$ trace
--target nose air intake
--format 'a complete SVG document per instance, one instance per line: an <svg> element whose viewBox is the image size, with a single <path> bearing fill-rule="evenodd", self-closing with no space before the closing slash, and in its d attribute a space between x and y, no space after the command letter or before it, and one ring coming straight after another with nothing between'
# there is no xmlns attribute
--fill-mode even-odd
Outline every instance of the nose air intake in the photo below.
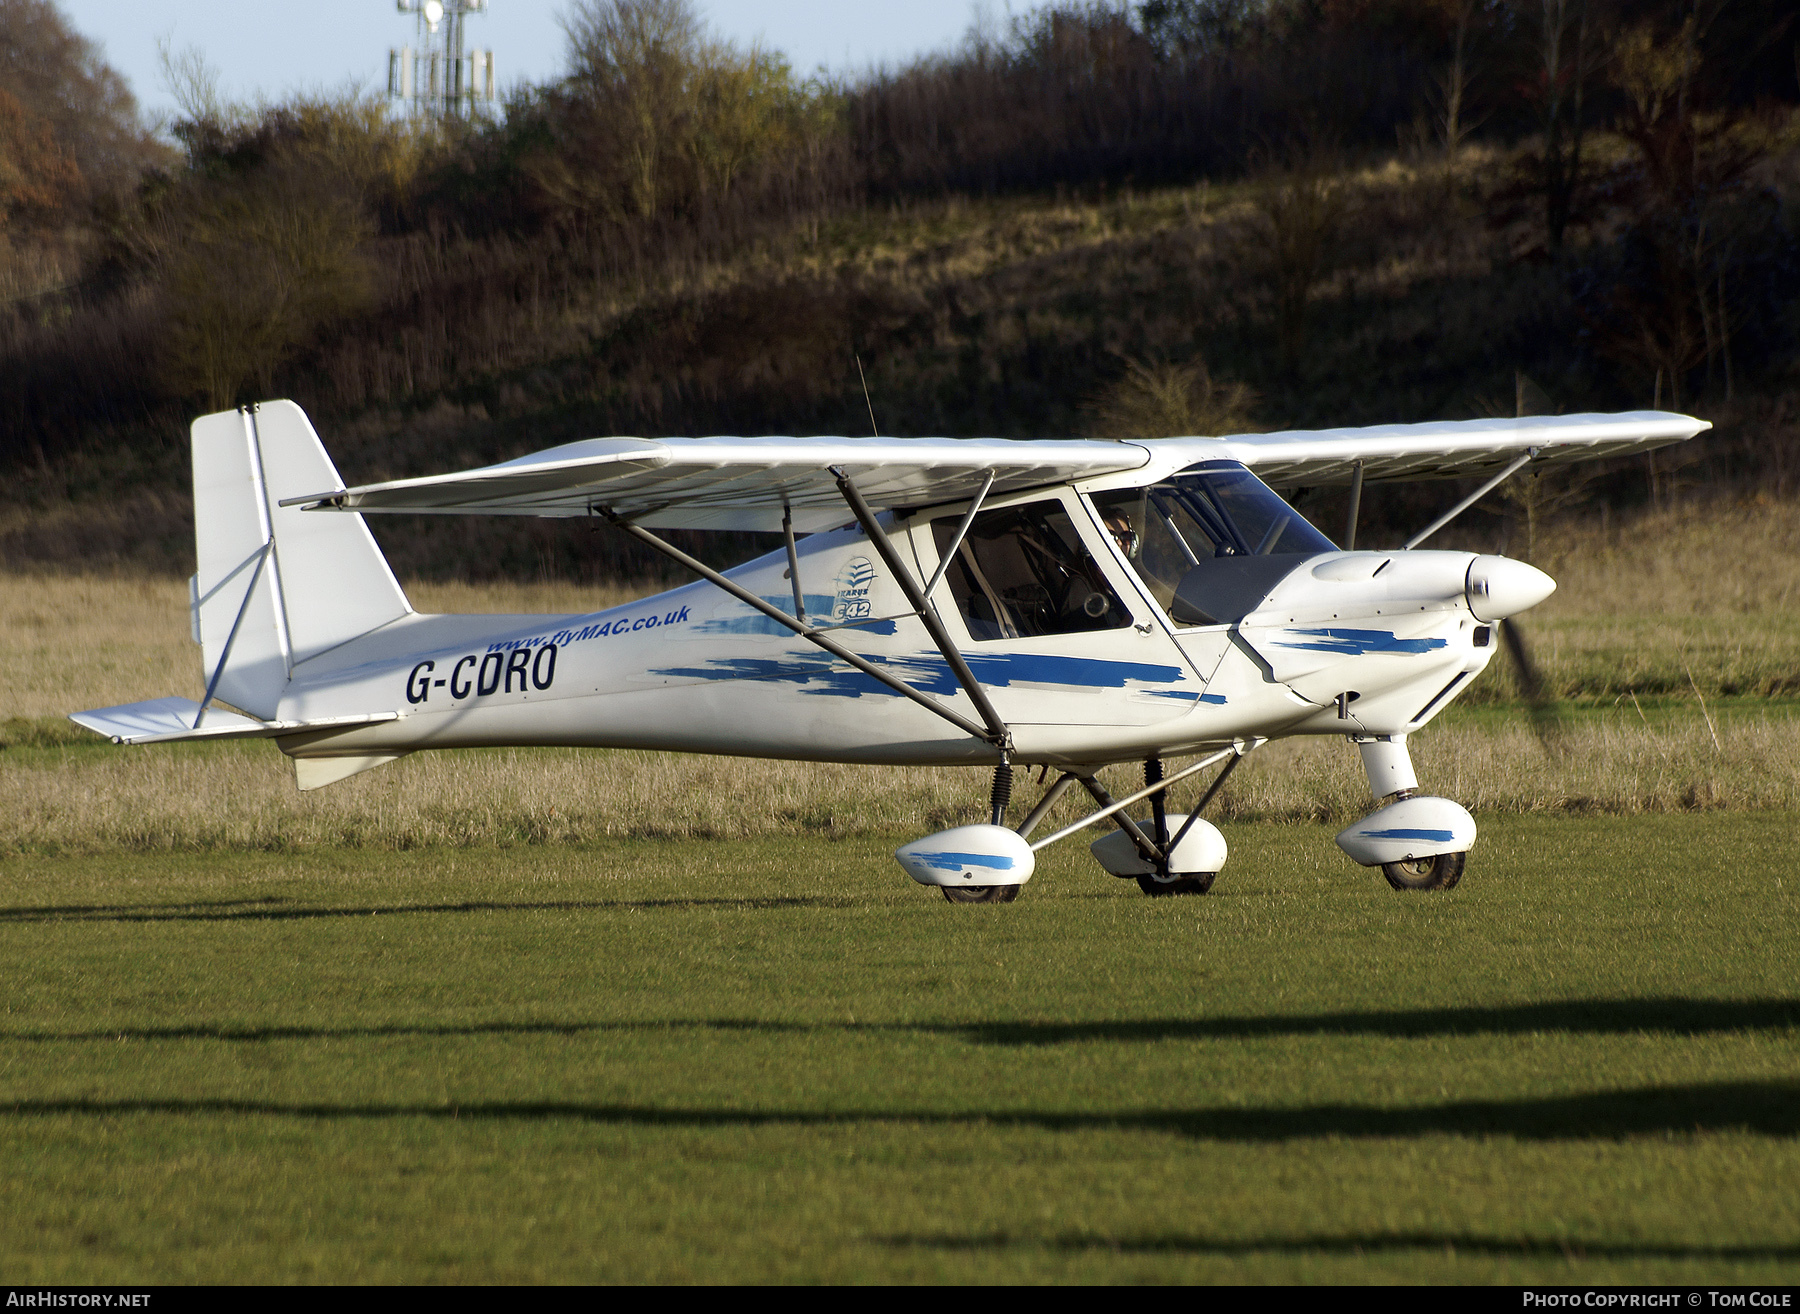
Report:
<svg viewBox="0 0 1800 1314"><path fill-rule="evenodd" d="M1501 620L1529 609L1550 596L1557 588L1556 582L1544 572L1526 563L1499 556L1484 555L1476 557L1470 565L1466 578L1465 593L1472 615L1483 621Z"/></svg>

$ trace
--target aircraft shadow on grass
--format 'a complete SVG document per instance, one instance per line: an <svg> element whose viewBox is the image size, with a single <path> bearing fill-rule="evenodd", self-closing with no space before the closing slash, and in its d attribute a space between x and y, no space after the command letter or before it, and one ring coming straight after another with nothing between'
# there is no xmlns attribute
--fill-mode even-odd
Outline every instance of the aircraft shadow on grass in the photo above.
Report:
<svg viewBox="0 0 1800 1314"><path fill-rule="evenodd" d="M1490 1236L1445 1232L1384 1231L1363 1233L1228 1238L1190 1233L1165 1233L1111 1238L1084 1234L1035 1237L998 1232L989 1234L897 1235L881 1239L893 1248L928 1248L953 1251L1025 1250L1157 1255L1240 1256L1274 1253L1320 1253L1373 1257L1389 1252L1433 1251L1508 1258L1585 1260L1650 1259L1721 1261L1782 1261L1800 1259L1800 1246L1773 1244L1716 1245L1657 1242L1597 1242L1572 1239Z"/></svg>
<svg viewBox="0 0 1800 1314"><path fill-rule="evenodd" d="M289 1102L211 1098L93 1098L22 1100L0 1105L0 1117L174 1115L264 1116L335 1120L566 1121L626 1127L711 1129L799 1128L869 1124L1074 1132L1109 1131L1165 1133L1212 1141L1268 1142L1321 1137L1392 1138L1445 1134L1557 1141L1730 1132L1787 1137L1800 1134L1800 1079L1676 1085L1517 1099L1455 1101L1402 1108L1351 1104L1120 1111L968 1110L881 1108L834 1110L676 1107L548 1101L412 1104Z"/></svg>
<svg viewBox="0 0 1800 1314"><path fill-rule="evenodd" d="M671 899L513 902L507 901L463 901L451 903L360 906L281 906L291 901L277 897L246 900L198 901L172 905L67 905L0 908L0 925L69 922L109 922L268 921L359 918L390 915L563 911L620 911L688 907L735 911L756 911L792 907L850 907L862 902L850 895L746 898L715 897Z"/></svg>
<svg viewBox="0 0 1800 1314"><path fill-rule="evenodd" d="M810 1022L733 1018L604 1021L576 1019L503 1019L456 1023L390 1023L331 1027L270 1024L191 1024L70 1031L0 1031L0 1042L38 1042L210 1040L237 1042L415 1037L477 1037L493 1035L595 1035L692 1030L777 1035L846 1033L939 1036L983 1045L1034 1046L1102 1042L1142 1043L1172 1040L1204 1041L1305 1036L1416 1038L1543 1034L1595 1035L1645 1033L1687 1036L1800 1028L1800 998L1713 1000L1655 997L1642 999L1580 999L1527 1004L1316 1013L1061 1022Z"/></svg>

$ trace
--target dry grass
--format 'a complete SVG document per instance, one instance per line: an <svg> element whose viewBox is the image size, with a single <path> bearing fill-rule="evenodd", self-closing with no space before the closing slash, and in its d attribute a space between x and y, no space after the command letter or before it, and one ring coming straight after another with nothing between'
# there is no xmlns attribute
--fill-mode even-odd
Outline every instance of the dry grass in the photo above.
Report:
<svg viewBox="0 0 1800 1314"><path fill-rule="evenodd" d="M1761 497L1686 502L1661 512L1643 511L1603 526L1597 518L1587 517L1554 526L1542 536L1537 562L1559 580L1559 591L1531 616L1535 619L1593 618L1603 616L1739 618L1750 626L1763 625L1771 614L1800 609L1800 503Z"/></svg>
<svg viewBox="0 0 1800 1314"><path fill-rule="evenodd" d="M517 750L421 754L316 793L298 794L287 763L269 744L240 743L111 750L85 747L13 751L0 774L0 853L11 855L161 849L286 849L321 845L392 848L580 843L608 837L745 837L800 833L829 838L874 832L922 833L979 818L985 807L987 780L982 770L863 768L632 752ZM1643 727L1619 718L1567 730L1558 753L1548 754L1522 720L1492 728L1469 722L1437 727L1415 740L1415 766L1428 786L1481 812L1573 811L1662 812L1708 809L1792 809L1800 805L1800 728L1791 720L1759 717L1720 723L1718 749L1696 714ZM1305 819L1347 823L1369 808L1367 786L1356 754L1336 739L1271 744L1245 764L1216 805L1221 820ZM1072 821L1081 802L1071 797L1056 814Z"/></svg>
<svg viewBox="0 0 1800 1314"><path fill-rule="evenodd" d="M153 576L37 574L0 574L0 720L59 718L72 711L172 695L200 698L204 691L198 650L191 640L186 581ZM422 612L514 613L595 611L643 596L654 586L615 585L414 583L406 588L413 605Z"/></svg>
<svg viewBox="0 0 1800 1314"><path fill-rule="evenodd" d="M624 752L525 750L420 755L308 796L296 792L286 760L265 743L108 749L60 719L69 710L175 693L198 697L201 684L182 582L156 578L0 575L0 731L0 818L0 853L336 845L396 847L562 843L617 836L718 836L926 831L979 816L987 787L982 771L870 769ZM1582 692L1590 709L1562 728L1554 752L1540 744L1523 713L1455 711L1415 741L1415 762L1426 785L1481 811L1792 809L1800 805L1800 725L1781 704L1714 707L1716 748L1686 674L1709 701L1722 691L1793 690L1800 674L1800 505L1759 503L1688 508L1609 527L1569 526L1548 533L1540 556L1564 587L1530 622L1542 663L1558 686ZM1273 744L1243 769L1218 804L1223 819L1294 818L1348 821L1367 809L1367 788L1356 755L1336 740ZM410 593L421 611L589 611L639 596L644 589L538 585L414 585ZM1646 718L1621 690L1665 694ZM1506 700L1504 675L1483 679L1489 701Z"/></svg>

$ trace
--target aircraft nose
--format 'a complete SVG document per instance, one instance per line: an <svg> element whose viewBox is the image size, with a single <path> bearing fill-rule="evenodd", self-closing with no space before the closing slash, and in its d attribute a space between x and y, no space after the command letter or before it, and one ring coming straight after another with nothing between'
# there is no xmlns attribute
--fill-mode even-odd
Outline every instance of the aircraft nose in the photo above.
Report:
<svg viewBox="0 0 1800 1314"><path fill-rule="evenodd" d="M1550 596L1558 585L1549 575L1526 563L1501 556L1483 555L1475 558L1468 570L1465 592L1470 609L1476 618L1486 621L1501 620L1529 609Z"/></svg>

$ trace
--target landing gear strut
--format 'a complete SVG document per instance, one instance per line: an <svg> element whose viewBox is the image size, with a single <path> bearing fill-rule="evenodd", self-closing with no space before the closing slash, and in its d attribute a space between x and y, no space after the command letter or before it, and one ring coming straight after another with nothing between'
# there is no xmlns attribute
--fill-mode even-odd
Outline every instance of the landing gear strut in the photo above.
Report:
<svg viewBox="0 0 1800 1314"><path fill-rule="evenodd" d="M1365 866L1379 866L1389 886L1398 891L1452 890L1463 876L1469 849L1477 834L1469 812L1450 800L1420 795L1403 735L1387 737L1355 737L1373 793L1384 805L1338 834L1337 844L1355 861Z"/></svg>
<svg viewBox="0 0 1800 1314"><path fill-rule="evenodd" d="M1153 814L1145 824L1131 821L1122 810L1111 813L1118 830L1090 846L1092 854L1111 875L1134 879L1143 893L1152 897L1206 893L1211 889L1227 855L1226 844L1216 828L1200 816L1247 750L1229 750L1208 761L1225 758L1225 764L1190 814L1169 814L1166 809L1166 778L1161 758L1153 755L1144 762L1145 787L1138 797L1148 796ZM1081 782L1104 810L1117 806L1099 781L1088 775Z"/></svg>

